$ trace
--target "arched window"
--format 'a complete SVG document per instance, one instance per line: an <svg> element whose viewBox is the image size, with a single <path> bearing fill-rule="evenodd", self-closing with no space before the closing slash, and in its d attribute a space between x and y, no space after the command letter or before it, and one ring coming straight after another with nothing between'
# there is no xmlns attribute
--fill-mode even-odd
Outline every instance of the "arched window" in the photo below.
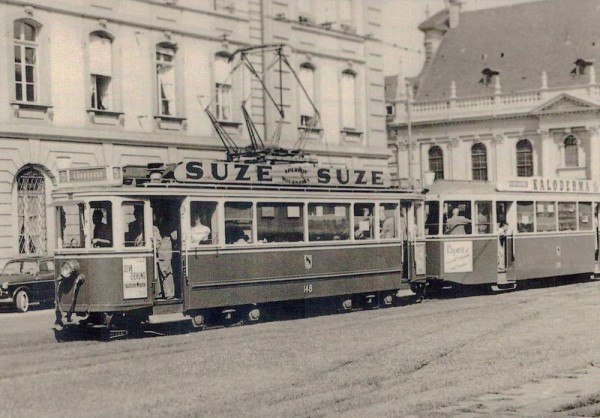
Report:
<svg viewBox="0 0 600 418"><path fill-rule="evenodd" d="M356 73L351 70L346 70L342 72L341 87L342 124L342 129L355 130L357 126L356 119Z"/></svg>
<svg viewBox="0 0 600 418"><path fill-rule="evenodd" d="M487 153L486 146L481 143L477 143L472 146L471 150L472 172L472 180L488 180L487 163Z"/></svg>
<svg viewBox="0 0 600 418"><path fill-rule="evenodd" d="M315 71L316 69L314 65L310 63L304 63L300 65L299 78L302 85L307 94L302 91L300 93L300 126L309 126L314 118L315 114L313 106L310 101L315 101Z"/></svg>
<svg viewBox="0 0 600 418"><path fill-rule="evenodd" d="M442 149L438 146L432 146L429 150L428 154L429 164L429 170L435 173L435 180L439 180L444 179L444 172L443 153Z"/></svg>
<svg viewBox="0 0 600 418"><path fill-rule="evenodd" d="M17 175L17 197L18 201L17 205L18 227L18 250L20 254L25 254L29 255L38 254L45 254L47 251L47 241L45 191L45 179L41 172L33 168L28 168Z"/></svg>
<svg viewBox="0 0 600 418"><path fill-rule="evenodd" d="M157 45L156 50L157 94L158 92L158 113L162 116L175 116L177 113L176 102L176 69L175 65L176 51L176 46L170 43L162 43Z"/></svg>
<svg viewBox="0 0 600 418"><path fill-rule="evenodd" d="M517 164L517 176L522 177L529 177L533 176L533 149L532 145L530 141L526 139L522 139L516 144Z"/></svg>
<svg viewBox="0 0 600 418"><path fill-rule="evenodd" d="M232 108L231 104L232 84L231 64L229 60L231 55L226 52L220 52L215 55L214 67L215 75L215 115L218 120L224 121L228 121L232 120Z"/></svg>
<svg viewBox="0 0 600 418"><path fill-rule="evenodd" d="M38 101L38 50L39 46L38 41L38 33L40 26L28 19L15 20L13 27L14 46L15 98L17 101L34 102Z"/></svg>
<svg viewBox="0 0 600 418"><path fill-rule="evenodd" d="M89 45L89 61L90 69L91 97L90 108L97 110L108 110L113 108L112 99L112 38L106 33L101 31L97 31L90 34Z"/></svg>
<svg viewBox="0 0 600 418"><path fill-rule="evenodd" d="M579 167L579 150L578 141L576 137L572 135L570 135L565 138L564 143L564 157L565 167Z"/></svg>

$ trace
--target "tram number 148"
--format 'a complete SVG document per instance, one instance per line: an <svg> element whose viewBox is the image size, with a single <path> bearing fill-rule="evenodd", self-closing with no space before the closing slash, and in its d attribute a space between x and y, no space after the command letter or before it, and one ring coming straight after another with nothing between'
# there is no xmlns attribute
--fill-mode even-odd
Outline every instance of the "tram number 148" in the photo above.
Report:
<svg viewBox="0 0 600 418"><path fill-rule="evenodd" d="M311 284L305 284L303 290L303 291L305 294L314 292L313 291L313 285Z"/></svg>

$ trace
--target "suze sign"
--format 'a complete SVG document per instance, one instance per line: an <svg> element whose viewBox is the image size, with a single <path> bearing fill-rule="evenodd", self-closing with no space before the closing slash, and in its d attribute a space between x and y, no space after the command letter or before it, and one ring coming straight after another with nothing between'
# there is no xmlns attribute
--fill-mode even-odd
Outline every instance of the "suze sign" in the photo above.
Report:
<svg viewBox="0 0 600 418"><path fill-rule="evenodd" d="M218 183L279 185L354 187L389 187L390 183L389 178L384 171L322 167L314 166L309 164L269 165L251 164L215 161L186 161L178 165L174 172L175 179L180 182Z"/></svg>

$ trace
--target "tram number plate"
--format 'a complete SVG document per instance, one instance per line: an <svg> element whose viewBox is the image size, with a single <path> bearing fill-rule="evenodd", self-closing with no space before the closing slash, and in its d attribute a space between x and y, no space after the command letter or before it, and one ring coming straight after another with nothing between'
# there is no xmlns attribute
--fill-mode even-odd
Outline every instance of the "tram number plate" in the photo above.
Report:
<svg viewBox="0 0 600 418"><path fill-rule="evenodd" d="M306 284L305 283L303 292L306 294L308 293L312 293L313 291L313 285L311 284Z"/></svg>

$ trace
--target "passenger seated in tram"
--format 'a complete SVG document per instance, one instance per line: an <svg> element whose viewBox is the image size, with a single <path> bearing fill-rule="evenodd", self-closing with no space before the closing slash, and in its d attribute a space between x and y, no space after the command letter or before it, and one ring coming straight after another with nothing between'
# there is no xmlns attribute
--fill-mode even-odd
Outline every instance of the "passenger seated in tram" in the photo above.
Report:
<svg viewBox="0 0 600 418"><path fill-rule="evenodd" d="M192 244L202 244L209 243L210 239L211 229L207 226L202 223L202 217L200 213L194 215L192 222L192 226L190 232L190 239Z"/></svg>
<svg viewBox="0 0 600 418"><path fill-rule="evenodd" d="M92 243L94 247L110 247L112 240L112 232L111 227L103 222L104 215L101 209L95 209L93 213L92 220L94 225Z"/></svg>
<svg viewBox="0 0 600 418"><path fill-rule="evenodd" d="M355 207L355 229L354 233L355 239L361 240L364 239L369 239L373 237L372 230L373 220L370 208L368 207L364 207L360 208L357 204ZM362 214L356 213L362 209Z"/></svg>
<svg viewBox="0 0 600 418"><path fill-rule="evenodd" d="M226 229L225 234L226 240L226 244L246 244L249 242L249 238L244 231L239 225L231 224L226 224Z"/></svg>
<svg viewBox="0 0 600 418"><path fill-rule="evenodd" d="M460 211L459 208L454 208L452 211L452 216L448 218L446 225L447 230L446 234L464 234L469 233L465 227L466 226L470 226L471 220L466 217L459 214Z"/></svg>
<svg viewBox="0 0 600 418"><path fill-rule="evenodd" d="M128 229L125 235L125 247L135 246L139 246L144 245L144 222L143 218L144 208L140 205L136 205L133 212L134 220L128 224Z"/></svg>

